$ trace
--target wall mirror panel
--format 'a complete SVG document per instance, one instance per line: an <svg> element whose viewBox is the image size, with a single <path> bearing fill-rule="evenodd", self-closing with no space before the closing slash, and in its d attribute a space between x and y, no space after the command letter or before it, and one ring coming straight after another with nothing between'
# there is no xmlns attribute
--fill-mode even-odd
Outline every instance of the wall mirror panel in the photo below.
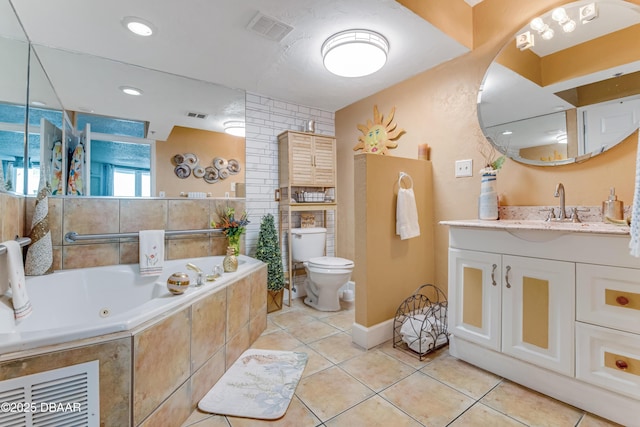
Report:
<svg viewBox="0 0 640 427"><path fill-rule="evenodd" d="M0 70L0 156L5 184L12 191L22 194L35 194L41 170L53 178L57 167L67 173L56 194L73 194L69 177L78 144L84 148L84 164L82 184L74 194L96 196L156 196L155 169L158 161L166 163L171 160L156 158L155 144L172 144L171 133L174 128L202 130L197 136L224 134L224 122L245 120L245 91L94 56L38 44L30 44L8 0L0 0L0 51L4 63ZM211 162L215 156L226 157L224 151L206 152L202 153L203 161ZM122 90L125 86L140 89L142 94L138 96L125 95ZM56 142L64 141L65 152L56 158ZM240 173L233 180L244 182L244 158L242 156ZM183 182L186 190L201 181ZM133 183L134 188L119 186L113 182ZM181 147L175 147L176 154L182 153ZM215 183L206 188L214 192ZM222 144L215 145L219 151Z"/></svg>
<svg viewBox="0 0 640 427"><path fill-rule="evenodd" d="M27 39L9 2L5 0L0 3L0 55L2 59L2 65L0 69L0 164L2 171L0 178L0 184L3 190L16 192L16 170L21 167L25 153L25 129L29 51Z"/></svg>
<svg viewBox="0 0 640 427"><path fill-rule="evenodd" d="M528 164L547 166L559 165L583 161L605 152L632 134L640 125L640 17L640 5L622 0L575 1L534 17L525 27L521 28L501 51L487 70L478 97L478 117L485 136L500 152L517 161Z"/></svg>

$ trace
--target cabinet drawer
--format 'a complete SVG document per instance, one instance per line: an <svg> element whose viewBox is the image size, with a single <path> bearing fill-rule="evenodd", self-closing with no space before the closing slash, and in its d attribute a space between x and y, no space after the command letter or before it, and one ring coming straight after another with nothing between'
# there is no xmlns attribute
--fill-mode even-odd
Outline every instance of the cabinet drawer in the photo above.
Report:
<svg viewBox="0 0 640 427"><path fill-rule="evenodd" d="M581 380L613 391L629 395L635 398L640 398L640 336L623 332L577 322L576 327L576 377Z"/></svg>
<svg viewBox="0 0 640 427"><path fill-rule="evenodd" d="M640 333L640 271L635 269L583 264L577 264L576 278L577 284L576 290L577 302L576 312L577 320L633 333Z"/></svg>

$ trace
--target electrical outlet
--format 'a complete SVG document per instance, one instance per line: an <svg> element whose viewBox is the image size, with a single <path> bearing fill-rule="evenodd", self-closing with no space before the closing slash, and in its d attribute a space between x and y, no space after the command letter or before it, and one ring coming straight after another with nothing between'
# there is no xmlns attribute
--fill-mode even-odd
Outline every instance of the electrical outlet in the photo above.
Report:
<svg viewBox="0 0 640 427"><path fill-rule="evenodd" d="M471 158L466 160L457 160L455 163L455 177L469 177L473 176L473 162Z"/></svg>

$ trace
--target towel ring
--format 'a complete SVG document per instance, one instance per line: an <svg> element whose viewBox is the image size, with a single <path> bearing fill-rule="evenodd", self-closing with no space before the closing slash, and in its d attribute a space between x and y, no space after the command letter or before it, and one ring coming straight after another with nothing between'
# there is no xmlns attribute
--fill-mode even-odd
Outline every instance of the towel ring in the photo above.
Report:
<svg viewBox="0 0 640 427"><path fill-rule="evenodd" d="M403 172L400 172L398 183L399 187L405 189L411 189L413 186L413 181L410 175L407 174ZM409 184L406 188L402 186L403 178L407 178L409 182Z"/></svg>

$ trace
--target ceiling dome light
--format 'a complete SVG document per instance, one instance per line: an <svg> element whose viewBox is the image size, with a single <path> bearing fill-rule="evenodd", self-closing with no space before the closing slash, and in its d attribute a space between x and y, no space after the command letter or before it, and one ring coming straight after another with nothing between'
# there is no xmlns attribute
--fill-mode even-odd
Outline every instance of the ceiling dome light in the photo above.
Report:
<svg viewBox="0 0 640 427"><path fill-rule="evenodd" d="M119 89L123 92L128 95L137 96L143 95L143 91L134 87L128 86L121 86Z"/></svg>
<svg viewBox="0 0 640 427"><path fill-rule="evenodd" d="M223 126L226 133L234 136L243 137L245 136L245 123L241 121L226 121Z"/></svg>
<svg viewBox="0 0 640 427"><path fill-rule="evenodd" d="M325 68L332 73L344 77L359 77L371 74L382 68L386 62L389 49L389 44L385 37L378 33L368 30L353 29L341 32L333 35L326 40L322 46L321 51Z"/></svg>
<svg viewBox="0 0 640 427"><path fill-rule="evenodd" d="M128 30L137 35L145 37L150 36L154 33L154 26L149 22L140 18L129 16L122 19L122 23Z"/></svg>

